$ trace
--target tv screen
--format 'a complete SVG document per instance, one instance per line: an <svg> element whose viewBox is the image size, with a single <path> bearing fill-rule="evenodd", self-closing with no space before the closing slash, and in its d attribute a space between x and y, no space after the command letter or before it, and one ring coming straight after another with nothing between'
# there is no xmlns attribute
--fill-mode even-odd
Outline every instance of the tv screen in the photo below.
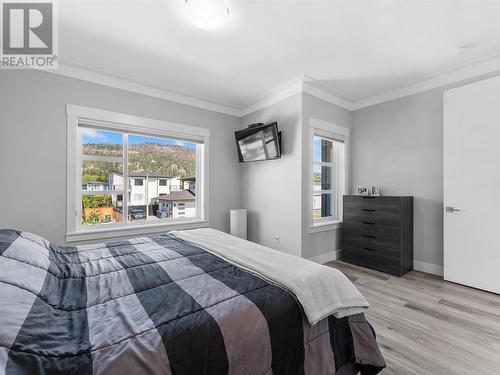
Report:
<svg viewBox="0 0 500 375"><path fill-rule="evenodd" d="M268 160L280 158L281 157L280 136L276 122L268 124L260 124L235 132L236 141L237 143L240 162L247 162Z"/></svg>

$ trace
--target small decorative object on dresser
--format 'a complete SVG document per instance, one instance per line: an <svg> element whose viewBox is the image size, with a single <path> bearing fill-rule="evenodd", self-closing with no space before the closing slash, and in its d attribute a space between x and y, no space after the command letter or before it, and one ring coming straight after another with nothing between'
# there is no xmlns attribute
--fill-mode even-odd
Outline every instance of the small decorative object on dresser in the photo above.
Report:
<svg viewBox="0 0 500 375"><path fill-rule="evenodd" d="M365 196L344 196L343 207L342 256L345 262L356 264L398 276L402 276L413 269L413 196L387 196L383 197Z"/></svg>
<svg viewBox="0 0 500 375"><path fill-rule="evenodd" d="M357 195L366 196L370 195L369 194L369 188L367 187L357 187Z"/></svg>
<svg viewBox="0 0 500 375"><path fill-rule="evenodd" d="M373 196L381 196L381 188L377 186L372 186L371 188L370 195Z"/></svg>

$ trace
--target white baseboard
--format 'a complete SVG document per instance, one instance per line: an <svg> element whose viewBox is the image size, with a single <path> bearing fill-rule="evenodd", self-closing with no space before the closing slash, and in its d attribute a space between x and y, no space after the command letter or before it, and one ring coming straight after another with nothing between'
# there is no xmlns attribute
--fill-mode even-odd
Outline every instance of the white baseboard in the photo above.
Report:
<svg viewBox="0 0 500 375"><path fill-rule="evenodd" d="M414 260L414 270L436 275L443 276L443 266L441 265ZM332 251L307 259L316 263L323 264L339 259L341 259L341 255L342 249L338 249L340 250Z"/></svg>
<svg viewBox="0 0 500 375"><path fill-rule="evenodd" d="M323 254L310 258L307 259L316 263L323 264L333 261L340 258L341 249L339 249L339 250L327 252L328 253Z"/></svg>
<svg viewBox="0 0 500 375"><path fill-rule="evenodd" d="M441 276L443 276L443 267L444 266L435 264L414 260L414 270L415 270L436 275Z"/></svg>

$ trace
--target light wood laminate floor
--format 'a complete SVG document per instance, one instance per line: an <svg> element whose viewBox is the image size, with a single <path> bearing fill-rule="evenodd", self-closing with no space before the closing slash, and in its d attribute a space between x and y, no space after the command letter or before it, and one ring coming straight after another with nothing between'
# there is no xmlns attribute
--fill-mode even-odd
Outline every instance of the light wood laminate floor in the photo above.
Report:
<svg viewBox="0 0 500 375"><path fill-rule="evenodd" d="M355 284L371 305L366 315L376 332L378 341L388 367L381 373L385 375L442 375L486 375L500 374L500 296L490 293L444 281L439 277L415 271L400 278L335 260L327 265L340 269Z"/></svg>

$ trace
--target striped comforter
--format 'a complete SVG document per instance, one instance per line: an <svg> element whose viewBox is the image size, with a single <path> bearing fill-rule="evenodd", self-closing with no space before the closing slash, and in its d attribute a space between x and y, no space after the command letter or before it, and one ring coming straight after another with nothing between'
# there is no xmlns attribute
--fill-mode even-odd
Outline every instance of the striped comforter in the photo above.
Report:
<svg viewBox="0 0 500 375"><path fill-rule="evenodd" d="M285 375L306 374L376 374L385 366L372 330L362 313L338 319L331 316L312 326L305 319L301 306L290 292L199 248L167 234L77 247L59 247L31 233L0 229L0 374L214 374L281 374Z"/></svg>

